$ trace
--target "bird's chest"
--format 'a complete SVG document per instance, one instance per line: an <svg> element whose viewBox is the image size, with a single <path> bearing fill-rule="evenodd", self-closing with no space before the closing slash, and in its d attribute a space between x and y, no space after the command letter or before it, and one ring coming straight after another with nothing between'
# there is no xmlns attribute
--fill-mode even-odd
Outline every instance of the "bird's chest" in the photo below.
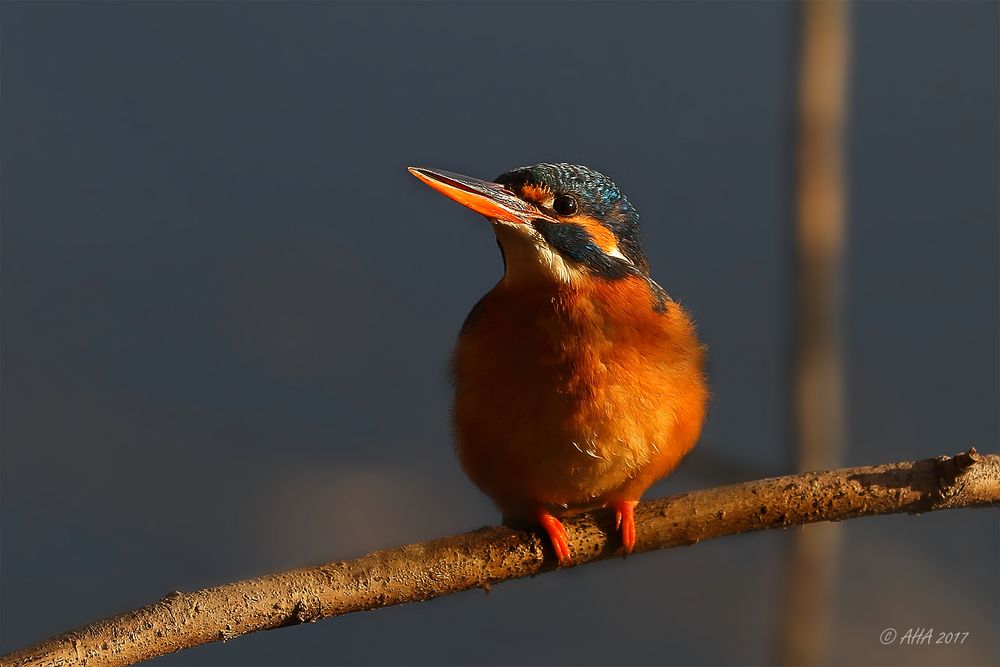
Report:
<svg viewBox="0 0 1000 667"><path fill-rule="evenodd" d="M549 493L580 503L617 485L649 461L662 435L663 365L658 357L644 353L638 324L601 303L581 298L561 300L557 297L494 303L486 301L472 317L459 339L454 358L455 390L454 420L460 455L469 474L484 487L495 478L516 478L529 485L535 480Z"/></svg>
<svg viewBox="0 0 1000 667"><path fill-rule="evenodd" d="M456 399L469 392L520 418L525 427L537 429L552 421L551 428L575 427L591 413L600 413L609 388L627 383L624 375L631 343L626 338L623 323L615 321L604 308L592 303L559 303L556 296L544 302L486 305L460 336L455 355Z"/></svg>

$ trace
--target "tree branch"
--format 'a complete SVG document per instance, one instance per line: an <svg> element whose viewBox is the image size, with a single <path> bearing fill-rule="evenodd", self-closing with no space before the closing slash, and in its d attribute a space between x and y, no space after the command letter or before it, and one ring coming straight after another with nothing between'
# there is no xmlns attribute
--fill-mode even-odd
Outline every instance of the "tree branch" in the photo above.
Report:
<svg viewBox="0 0 1000 667"><path fill-rule="evenodd" d="M424 600L451 593L555 570L555 559L539 535L506 527L496 527L373 553L358 559L285 572L188 593L174 592L154 604L88 625L0 657L0 667L35 665L127 665L175 651L252 632L292 625L347 613ZM719 487L641 503L636 510L637 552L680 546L727 535L825 521L838 521L863 516L907 512L915 514L937 510L1000 505L1000 455L980 455L973 449L957 456L788 476ZM610 512L595 512L565 521L577 565L620 555Z"/></svg>

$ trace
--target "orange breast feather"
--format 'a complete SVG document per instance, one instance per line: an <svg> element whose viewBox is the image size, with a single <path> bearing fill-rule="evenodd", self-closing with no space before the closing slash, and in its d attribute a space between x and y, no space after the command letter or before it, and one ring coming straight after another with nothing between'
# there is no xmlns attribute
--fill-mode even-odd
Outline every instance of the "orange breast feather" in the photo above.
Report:
<svg viewBox="0 0 1000 667"><path fill-rule="evenodd" d="M455 392L453 420L459 456L468 475L509 517L526 516L541 507L562 514L638 498L653 482L670 472L697 441L705 414L708 394L702 370L703 350L690 320L679 305L668 301L665 313L654 310L655 298L644 279L633 277L615 281L588 281L583 285L509 286L501 282L477 306L460 334L453 361Z"/></svg>

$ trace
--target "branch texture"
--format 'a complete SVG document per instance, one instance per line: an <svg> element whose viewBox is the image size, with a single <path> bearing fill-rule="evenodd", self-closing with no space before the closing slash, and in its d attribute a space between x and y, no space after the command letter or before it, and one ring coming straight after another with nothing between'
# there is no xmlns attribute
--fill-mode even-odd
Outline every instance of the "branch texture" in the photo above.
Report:
<svg viewBox="0 0 1000 667"><path fill-rule="evenodd" d="M372 553L358 559L279 573L188 593L175 592L150 605L85 626L0 657L0 667L94 665L127 665L179 650L252 632L302 623L353 612L428 599L476 587L488 589L492 584L554 570L557 562L540 535L507 527L493 527L427 542ZM636 508L637 552L687 545L726 535L865 516L906 512L914 514L946 509L1000 505L1000 455L980 455L974 449L956 456L779 477L714 488L642 503ZM565 521L575 562L581 564L621 555L610 512L594 512Z"/></svg>

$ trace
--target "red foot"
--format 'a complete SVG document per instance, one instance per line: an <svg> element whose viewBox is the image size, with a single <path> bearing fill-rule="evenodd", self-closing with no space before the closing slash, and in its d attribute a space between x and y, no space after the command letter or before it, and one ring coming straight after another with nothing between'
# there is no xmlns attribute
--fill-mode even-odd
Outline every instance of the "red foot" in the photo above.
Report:
<svg viewBox="0 0 1000 667"><path fill-rule="evenodd" d="M626 554L632 553L635 545L636 538L634 514L634 509L638 501L618 501L613 504L616 519L615 524L616 530L620 530L623 547Z"/></svg>
<svg viewBox="0 0 1000 667"><path fill-rule="evenodd" d="M544 509L539 509L535 515L535 519L545 530L551 542L561 566L566 566L571 565L573 561L568 542L568 536L566 531L559 519Z"/></svg>

